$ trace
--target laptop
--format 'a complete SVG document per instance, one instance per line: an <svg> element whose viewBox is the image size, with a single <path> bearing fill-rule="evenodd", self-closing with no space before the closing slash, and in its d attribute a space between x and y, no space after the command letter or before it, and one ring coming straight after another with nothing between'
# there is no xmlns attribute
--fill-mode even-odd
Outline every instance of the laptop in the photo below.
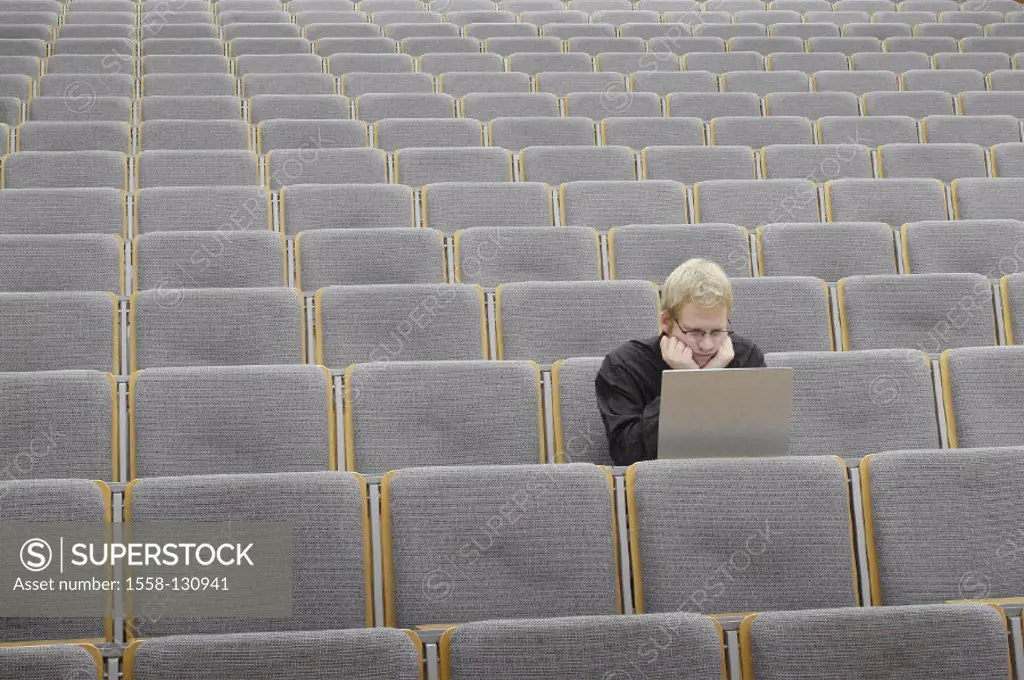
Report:
<svg viewBox="0 0 1024 680"><path fill-rule="evenodd" d="M773 368L679 370L663 371L659 428L658 459L783 456L789 454L793 368Z"/></svg>

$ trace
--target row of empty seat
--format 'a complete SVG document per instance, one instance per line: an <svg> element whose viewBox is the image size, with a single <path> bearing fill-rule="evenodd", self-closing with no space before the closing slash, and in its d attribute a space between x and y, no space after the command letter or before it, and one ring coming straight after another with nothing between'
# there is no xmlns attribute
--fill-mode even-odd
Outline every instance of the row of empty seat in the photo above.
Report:
<svg viewBox="0 0 1024 680"><path fill-rule="evenodd" d="M883 223L781 223L757 228L752 246L749 231L731 224L671 225L632 225L610 229L607 236L608 257L603 258L599 233L588 227L474 227L454 232L452 269L447 266L443 233L430 229L309 229L294 238L295 263L291 262L283 237L270 231L178 231L146 232L132 243L131 280L127 279L122 239L113 235L0 235L0 264L6 272L0 280L1 292L108 291L116 294L153 289L256 288L286 285L293 266L296 289L313 292L329 286L402 284L469 283L492 289L502 284L524 281L664 280L680 261L699 256L719 263L731 277L749 277L752 270L751 252L757 253L756 272L761 276L815 277L831 283L855 275L934 274L970 273L1007 281L1003 304L1016 308L1014 275L1019 271L1024 224L1008 220L964 220L909 223L899 231L902 259L897 258L893 230Z"/></svg>
<svg viewBox="0 0 1024 680"><path fill-rule="evenodd" d="M998 608L969 604L868 609L839 609L811 612L773 612L748 617L740 631L740 662L746 677L770 680L795 677L793 669L805 666L804 648L816 648L815 670L836 677L872 677L894 671L907 680L925 680L949 673L962 680L996 680L1012 673L1006 638L1007 618ZM440 671L444 679L469 680L485 676L501 680L529 677L544 680L571 677L629 677L640 668L648 680L706 680L727 676L723 629L715 620L690 613L621 617L602 616L470 623L449 628L439 642ZM136 642L125 651L124 672L139 680L169 680L206 673L222 675L242 673L253 680L326 679L338 676L400 680L421 680L424 666L436 663L433 648L426 654L418 634L408 630L338 630L295 633L265 633L167 637ZM103 680L99 649L88 644L0 648L0 666L41 677L64 676ZM296 669L293 658L303 659L301 675ZM0 675L5 680L17 677L12 673Z"/></svg>
<svg viewBox="0 0 1024 680"><path fill-rule="evenodd" d="M570 202L590 182L618 183L620 192L639 177L634 149L624 146L608 145L586 148L570 145L525 146L515 157L508 149L492 147L404 147L395 152L390 173L383 149L282 149L268 153L263 168L254 154L243 150L249 131L241 122L236 149L191 151L175 150L145 150L135 158L135 185L142 189L199 185L240 186L260 184L263 177L274 191L289 186L387 182L389 173L395 182L416 188L447 183L512 182L516 177L514 159L518 161L518 180L560 187L560 196ZM639 179L654 180L633 187L638 193L677 183L694 185L695 212L700 213L699 193L712 194L715 180L755 180L758 174L752 144L760 148L760 177L780 182L763 184L759 191L770 193L804 183L813 194L815 184L843 178L926 178L948 183L963 178L1024 177L1024 142L994 144L987 155L984 147L971 143L885 144L873 150L864 144L802 144L772 143L775 139L792 141L811 134L809 120L785 118L755 119L725 118L712 120L712 139L733 142L714 146L652 146L642 149ZM23 151L0 158L0 179L5 189L109 188L128 191L131 177L127 154L111 151ZM503 132L530 135L530 129L522 125L499 128L500 119L490 127L495 136ZM172 131L181 138L190 133L188 126L172 126ZM533 134L552 133L552 126L534 126ZM588 120L579 135L593 135ZM576 130L555 125L570 138ZM677 221L686 221L685 210L677 214ZM568 223L577 223L570 214L564 215ZM990 135L999 133L989 125Z"/></svg>
<svg viewBox="0 0 1024 680"><path fill-rule="evenodd" d="M865 527L872 605L899 606L965 599L963 575L973 573L987 578L989 599L1018 596L1022 567L1003 553L1017 525L1014 513L986 511L994 505L1009 510L1016 507L1013 485L1021 481L1022 453L1020 447L953 451L881 452L864 461L856 484L864 499L864 516L851 515L847 466L832 456L638 463L625 473L626 508L616 506L610 470L593 465L430 467L389 472L381 481L379 553L371 548L366 482L357 474L336 472L155 478L132 482L125 491L126 522L288 522L292 533L291 617L149 617L144 610L129 613L128 636L145 638L181 634L360 628L372 625L407 627L477 621L623 613L618 522L628 519L633 611L640 613L696 612L710 614L860 606L854 529ZM85 480L3 481L0 514L8 522L100 522L111 492L104 484ZM111 641L97 610L96 618L25 618L0 620L0 640L69 639ZM370 572L381 564L384 619L375 618Z"/></svg>
<svg viewBox="0 0 1024 680"><path fill-rule="evenodd" d="M692 223L727 223L748 227L785 222L881 222L895 227L912 222L950 219L1020 219L1018 203L1023 178L963 178L954 180L948 190L941 180L920 178L892 179L850 178L826 181L822 188L811 180L791 179L697 181L689 191L684 184L671 180L569 182L558 187L558 212L553 209L551 186L535 182L445 182L423 186L419 224L449 233L459 229L483 226L587 226L599 229L636 224L685 224L691 222L688 198L692 200ZM112 233L127 236L125 194L116 189L15 189L0 191L0 233ZM197 222L191 229L233 231L260 229L271 209L260 207L244 219L259 192L256 181L248 192L187 186L144 189L138 193L134 232L179 231ZM285 192L282 223L293 233L316 227L374 227L407 225L408 207L380 225L364 206L353 206L339 217L304 215L288 206L288 195L300 195L303 189L321 193L320 206L337 198L322 187L293 186ZM175 162L159 167L164 176L186 182L192 177L207 178L215 186L225 164L203 164L209 157L166 156ZM347 169L320 166L317 178L341 192L352 179L337 175ZM218 210L224 221L211 224L209 218L193 217L197 211L193 199ZM351 196L377 197L382 188L365 186L347 188ZM77 210L70 214L45 202L64 198ZM288 178L289 165L283 162L272 183ZM303 165L296 154L292 168L301 175ZM170 211L163 214L146 212L146 205ZM233 159L231 152L212 152L222 159ZM309 207L319 202L306 193ZM242 194L248 201L231 202ZM322 156L339 157L322 150Z"/></svg>
<svg viewBox="0 0 1024 680"><path fill-rule="evenodd" d="M548 461L611 464L605 430L593 396L600 357L566 359L553 364L550 389L551 407L542 410L546 395L537 366L527 361L406 361L400 335L387 344L375 348L379 363L354 364L337 390L323 368L307 366L262 366L146 369L133 376L127 390L128 409L122 424L113 377L99 372L0 373L4 406L13 423L4 426L0 460L18 467L20 478L77 477L117 480L177 475L300 472L346 469L371 474L424 465L538 464ZM937 448L940 444L940 414L952 447L1015 446L1024 434L1013 406L1021 400L1021 348L971 348L944 353L935 376L924 355L910 350L878 350L847 353L768 353L767 364L795 369L791 454L798 456L833 454L851 459L892 448ZM544 432L547 414L553 422L551 442ZM942 385L937 406L933 386L936 377ZM19 457L29 451L29 464Z"/></svg>

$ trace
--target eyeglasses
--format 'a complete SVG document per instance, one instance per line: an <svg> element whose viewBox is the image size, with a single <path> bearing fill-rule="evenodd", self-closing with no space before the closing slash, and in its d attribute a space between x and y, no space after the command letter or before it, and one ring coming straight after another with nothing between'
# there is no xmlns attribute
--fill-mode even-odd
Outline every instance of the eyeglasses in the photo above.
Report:
<svg viewBox="0 0 1024 680"><path fill-rule="evenodd" d="M725 338L734 336L734 330L717 329L708 331L696 329L686 329L677 322L676 325L682 335L694 342L698 342L702 340L706 337L710 337L714 341L724 341Z"/></svg>

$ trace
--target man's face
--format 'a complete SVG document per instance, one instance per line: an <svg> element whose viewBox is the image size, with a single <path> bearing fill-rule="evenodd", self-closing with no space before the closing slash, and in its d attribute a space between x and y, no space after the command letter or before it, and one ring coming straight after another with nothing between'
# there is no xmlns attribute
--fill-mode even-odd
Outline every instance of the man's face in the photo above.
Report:
<svg viewBox="0 0 1024 680"><path fill-rule="evenodd" d="M723 306L706 308L688 302L682 309L678 319L674 319L667 310L661 313L662 332L678 339L691 349L695 363L702 368L715 356L727 336L723 333L712 333L716 331L725 331L729 328L727 308Z"/></svg>

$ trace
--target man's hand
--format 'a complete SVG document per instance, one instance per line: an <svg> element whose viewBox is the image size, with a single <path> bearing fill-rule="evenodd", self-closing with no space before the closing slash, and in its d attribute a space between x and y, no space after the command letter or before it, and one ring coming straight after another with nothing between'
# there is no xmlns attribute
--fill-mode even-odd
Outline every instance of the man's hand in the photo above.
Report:
<svg viewBox="0 0 1024 680"><path fill-rule="evenodd" d="M663 360L673 369L679 370L681 369L694 370L699 368L692 356L692 350L679 340L671 336L663 335L660 341L661 352Z"/></svg>
<svg viewBox="0 0 1024 680"><path fill-rule="evenodd" d="M724 368L731 363L735 356L734 348L731 337L727 337L717 352L708 362L704 368Z"/></svg>

